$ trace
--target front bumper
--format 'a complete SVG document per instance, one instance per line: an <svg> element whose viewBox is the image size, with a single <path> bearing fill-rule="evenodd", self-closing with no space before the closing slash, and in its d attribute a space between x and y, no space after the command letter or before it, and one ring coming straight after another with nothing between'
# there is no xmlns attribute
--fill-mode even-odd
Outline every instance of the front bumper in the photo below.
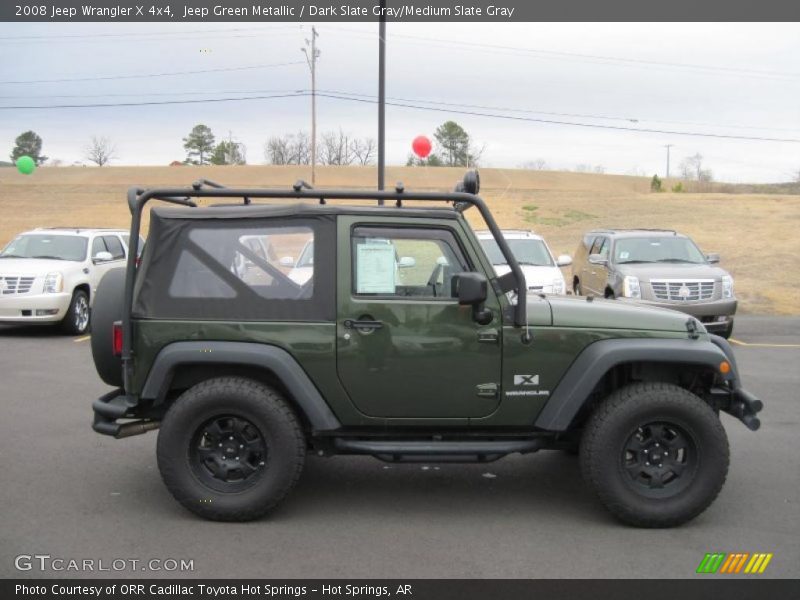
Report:
<svg viewBox="0 0 800 600"><path fill-rule="evenodd" d="M722 332L728 329L736 312L738 303L736 298L716 300L704 302L671 302L641 298L619 298L621 300L647 306L675 310L692 316L700 320L709 332Z"/></svg>
<svg viewBox="0 0 800 600"><path fill-rule="evenodd" d="M760 421L756 415L763 410L763 402L742 387L734 354L730 343L722 337L711 335L710 339L723 353L732 367L729 378L724 387L716 387L711 389L711 396L718 408L739 419L749 430L756 431L760 426Z"/></svg>
<svg viewBox="0 0 800 600"><path fill-rule="evenodd" d="M118 419L135 419L139 408L137 400L129 396L121 389L115 389L94 401L92 405L94 416L92 427L95 432L114 437L118 439L144 433L156 429L160 426L160 421L147 419L140 419L119 423Z"/></svg>
<svg viewBox="0 0 800 600"><path fill-rule="evenodd" d="M0 296L0 323L33 323L40 322L45 323L62 321L68 310L72 297L70 293L54 293L52 294L25 294Z"/></svg>

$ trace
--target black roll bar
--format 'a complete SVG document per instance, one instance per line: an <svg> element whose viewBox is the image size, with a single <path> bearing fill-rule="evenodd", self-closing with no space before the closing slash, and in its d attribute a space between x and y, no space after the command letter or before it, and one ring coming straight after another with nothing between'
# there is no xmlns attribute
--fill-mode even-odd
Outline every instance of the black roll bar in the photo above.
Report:
<svg viewBox="0 0 800 600"><path fill-rule="evenodd" d="M253 198L295 200L365 200L380 201L393 200L398 207L404 201L422 201L451 203L456 207L467 205L476 207L480 213L511 270L510 274L495 278L503 292L515 291L517 296L517 303L514 314L514 326L527 327L526 295L527 288L522 270L510 249L486 203L477 195L460 191L452 192L421 192L329 189L305 189L296 185L292 190L278 189L225 188L211 182L202 183L214 185L213 190L199 186L188 188L157 188L146 190L139 188L130 188L128 192L128 204L132 214L131 229L131 240L139 239L143 209L151 199L189 207L197 207L192 198ZM129 389L129 378L132 373L132 321L131 317L136 270L136 253L129 253L127 260L122 322L123 338L122 359L125 389Z"/></svg>

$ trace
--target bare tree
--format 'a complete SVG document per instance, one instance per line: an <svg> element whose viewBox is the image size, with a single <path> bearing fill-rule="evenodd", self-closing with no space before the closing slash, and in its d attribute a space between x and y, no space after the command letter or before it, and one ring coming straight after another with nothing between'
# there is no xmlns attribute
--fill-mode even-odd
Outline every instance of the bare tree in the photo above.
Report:
<svg viewBox="0 0 800 600"><path fill-rule="evenodd" d="M355 159L355 157L352 146L353 142L341 129L337 132L326 132L322 134L319 161L325 165L333 165L342 166L351 164Z"/></svg>
<svg viewBox="0 0 800 600"><path fill-rule="evenodd" d="M548 166L546 160L542 158L538 158L531 161L526 161L520 165L522 169L532 170L539 171L547 170Z"/></svg>
<svg viewBox="0 0 800 600"><path fill-rule="evenodd" d="M355 159L360 165L364 166L372 164L373 158L376 151L376 141L372 138L364 138L363 140L359 139L354 140L351 147Z"/></svg>
<svg viewBox="0 0 800 600"><path fill-rule="evenodd" d="M101 167L108 163L112 159L116 158L116 147L109 138L93 136L85 149L85 158Z"/></svg>
<svg viewBox="0 0 800 600"><path fill-rule="evenodd" d="M272 136L266 143L264 149L265 157L270 164L277 165L286 165L290 164L292 152L291 147L291 141L288 136Z"/></svg>
<svg viewBox="0 0 800 600"><path fill-rule="evenodd" d="M297 134L288 134L281 136L273 136L266 143L264 149L265 158L273 165L305 165L310 164L310 142L308 134L302 131Z"/></svg>

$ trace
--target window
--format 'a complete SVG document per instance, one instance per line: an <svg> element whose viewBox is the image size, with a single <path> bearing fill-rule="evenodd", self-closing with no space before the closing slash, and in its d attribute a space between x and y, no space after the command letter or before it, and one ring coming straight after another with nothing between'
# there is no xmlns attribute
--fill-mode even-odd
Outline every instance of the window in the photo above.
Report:
<svg viewBox="0 0 800 600"><path fill-rule="evenodd" d="M41 258L79 262L85 260L88 242L85 237L77 236L50 234L30 234L20 236L9 243L0 254L0 258Z"/></svg>
<svg viewBox="0 0 800 600"><path fill-rule="evenodd" d="M383 296L446 299L454 298L452 281L455 274L470 270L453 234L444 230L394 229L374 227L359 227L354 230L352 240L353 272L353 292L360 296Z"/></svg>
<svg viewBox="0 0 800 600"><path fill-rule="evenodd" d="M107 248L102 237L97 237L93 239L91 253L92 258L96 257L98 253L103 252L108 252Z"/></svg>
<svg viewBox="0 0 800 600"><path fill-rule="evenodd" d="M134 315L138 317L203 320L276 321L329 321L335 318L335 220L328 218L286 218L201 220L161 218L156 214L151 219L151 228L135 288ZM305 251L314 257L301 263L298 259Z"/></svg>
<svg viewBox="0 0 800 600"><path fill-rule="evenodd" d="M136 253L137 258L141 257L145 242L141 235L139 238L139 242ZM122 234L120 235L126 247L130 248L130 236L127 234Z"/></svg>
<svg viewBox="0 0 800 600"><path fill-rule="evenodd" d="M513 255L520 265L545 266L553 266L554 264L550 253L543 240L530 238L526 239L505 239ZM506 265L507 262L500 249L496 241L493 239L481 239L480 242L490 260L493 265Z"/></svg>
<svg viewBox="0 0 800 600"><path fill-rule="evenodd" d="M123 248L122 244L117 236L103 236L103 239L108 250L111 254L114 260L120 260L125 258L125 252Z"/></svg>
<svg viewBox="0 0 800 600"><path fill-rule="evenodd" d="M608 249L607 238L601 237L596 237L592 246L592 248L589 252L589 254L599 254L605 257L608 253Z"/></svg>

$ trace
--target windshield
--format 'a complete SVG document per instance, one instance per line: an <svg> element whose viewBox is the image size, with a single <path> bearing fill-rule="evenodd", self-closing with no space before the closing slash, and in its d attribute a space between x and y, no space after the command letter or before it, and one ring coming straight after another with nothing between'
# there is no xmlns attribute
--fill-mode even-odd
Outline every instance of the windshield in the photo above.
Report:
<svg viewBox="0 0 800 600"><path fill-rule="evenodd" d="M617 240L614 250L614 262L621 264L637 262L677 262L698 264L707 262L705 257L693 242L689 238L679 237L654 236L650 237L625 238Z"/></svg>
<svg viewBox="0 0 800 600"><path fill-rule="evenodd" d="M547 247L543 241L538 239L507 239L506 241L518 263L521 265L550 266L554 265L552 257ZM481 239L480 242L490 261L494 265L506 265L507 262L500 249L497 243L494 239Z"/></svg>
<svg viewBox="0 0 800 600"><path fill-rule="evenodd" d="M313 266L314 250L314 245L312 240L311 242L307 243L302 251L300 256L296 264L296 267L309 267Z"/></svg>
<svg viewBox="0 0 800 600"><path fill-rule="evenodd" d="M79 236L42 234L21 235L9 243L0 254L0 258L30 258L53 259L79 262L85 260L87 248L87 239Z"/></svg>

